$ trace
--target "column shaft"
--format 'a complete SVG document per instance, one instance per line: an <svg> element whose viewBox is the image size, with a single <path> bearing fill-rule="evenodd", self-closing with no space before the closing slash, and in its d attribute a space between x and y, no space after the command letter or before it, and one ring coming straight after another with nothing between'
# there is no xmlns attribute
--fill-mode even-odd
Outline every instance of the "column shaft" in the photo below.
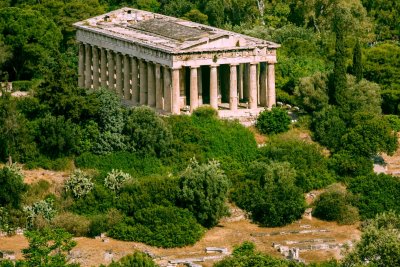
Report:
<svg viewBox="0 0 400 267"><path fill-rule="evenodd" d="M101 48L100 59L100 71L101 87L103 87L103 88L107 87L107 65L106 50L103 48Z"/></svg>
<svg viewBox="0 0 400 267"><path fill-rule="evenodd" d="M250 90L249 95L250 93L249 100L249 108L252 109L256 109L257 107L257 63L251 63L250 66Z"/></svg>
<svg viewBox="0 0 400 267"><path fill-rule="evenodd" d="M198 67L191 67L190 74L190 112L192 112L199 106L198 99L198 71L197 73Z"/></svg>
<svg viewBox="0 0 400 267"><path fill-rule="evenodd" d="M218 82L217 69L217 65L211 65L210 68L210 103L211 107L217 110L218 110Z"/></svg>
<svg viewBox="0 0 400 267"><path fill-rule="evenodd" d="M131 81L132 91L132 104L135 105L139 104L140 94L139 85L138 70L138 66L137 59L133 57L131 59L131 77L132 83Z"/></svg>
<svg viewBox="0 0 400 267"><path fill-rule="evenodd" d="M172 113L175 114L180 114L180 69L172 69Z"/></svg>
<svg viewBox="0 0 400 267"><path fill-rule="evenodd" d="M82 87L81 88L85 87L85 48L84 44L80 43L79 44L79 49L78 74L78 87Z"/></svg>
<svg viewBox="0 0 400 267"><path fill-rule="evenodd" d="M229 106L231 111L236 111L238 107L237 90L237 65L230 65L230 99Z"/></svg>
<svg viewBox="0 0 400 267"><path fill-rule="evenodd" d="M147 85L148 87L147 80L147 66L145 61L144 60L140 60L140 65L139 69L140 73L139 75L140 83L140 105L146 105L147 103Z"/></svg>
<svg viewBox="0 0 400 267"><path fill-rule="evenodd" d="M117 53L115 54L116 60L116 91L118 95L122 97L123 95L123 84L122 67L122 58L121 54Z"/></svg>
<svg viewBox="0 0 400 267"><path fill-rule="evenodd" d="M168 112L171 112L172 110L172 101L171 74L170 69L167 67L163 67L163 78L164 86L163 84L164 90L164 110Z"/></svg>
<svg viewBox="0 0 400 267"><path fill-rule="evenodd" d="M92 65L91 58L91 46L87 44L85 46L85 87L89 89L90 87L91 89L92 81L92 73L91 69Z"/></svg>
<svg viewBox="0 0 400 267"><path fill-rule="evenodd" d="M115 87L115 68L114 57L114 53L110 50L109 49L107 54L108 62L108 88L113 91L114 91Z"/></svg>
<svg viewBox="0 0 400 267"><path fill-rule="evenodd" d="M203 105L203 93L202 76L202 69L200 66L198 69L198 96L199 106L202 105Z"/></svg>
<svg viewBox="0 0 400 267"><path fill-rule="evenodd" d="M157 106L156 105L156 95L155 80L154 65L152 62L148 62L147 65L147 69L148 77L147 75L148 83L148 106L153 107Z"/></svg>
<svg viewBox="0 0 400 267"><path fill-rule="evenodd" d="M155 80L156 98L156 109L161 110L163 109L163 96L161 78L161 69L160 64L156 64L155 67Z"/></svg>
<svg viewBox="0 0 400 267"><path fill-rule="evenodd" d="M239 99L243 99L243 64L239 64L238 71L238 75L237 77L238 81L237 85L238 87Z"/></svg>
<svg viewBox="0 0 400 267"><path fill-rule="evenodd" d="M123 73L124 77L123 80L124 84L123 88L124 94L124 99L127 100L131 100L131 89L130 80L131 76L130 67L130 59L128 55L124 55L123 58L123 64L124 68Z"/></svg>
<svg viewBox="0 0 400 267"><path fill-rule="evenodd" d="M100 85L99 74L99 56L98 49L96 46L92 46L92 50L93 68L93 87L94 89L98 89Z"/></svg>
<svg viewBox="0 0 400 267"><path fill-rule="evenodd" d="M268 63L268 73L267 77L268 81L268 108L272 108L272 106L276 104L276 100L275 83L275 72L274 63Z"/></svg>
<svg viewBox="0 0 400 267"><path fill-rule="evenodd" d="M264 107L267 107L267 67L265 62L261 62L263 63L260 63L260 105Z"/></svg>

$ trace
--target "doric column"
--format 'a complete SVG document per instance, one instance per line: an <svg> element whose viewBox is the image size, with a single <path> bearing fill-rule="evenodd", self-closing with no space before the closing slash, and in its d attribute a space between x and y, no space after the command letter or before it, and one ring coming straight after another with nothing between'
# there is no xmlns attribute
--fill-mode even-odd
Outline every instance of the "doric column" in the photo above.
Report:
<svg viewBox="0 0 400 267"><path fill-rule="evenodd" d="M107 88L107 63L106 50L103 48L101 48L100 51L100 71L101 87L105 88L106 86Z"/></svg>
<svg viewBox="0 0 400 267"><path fill-rule="evenodd" d="M161 75L161 69L160 64L155 64L155 80L156 98L156 109L161 110L163 109L163 97Z"/></svg>
<svg viewBox="0 0 400 267"><path fill-rule="evenodd" d="M108 62L108 88L113 91L114 91L115 87L115 67L114 58L114 54L112 50L108 50L107 56Z"/></svg>
<svg viewBox="0 0 400 267"><path fill-rule="evenodd" d="M260 65L260 105L264 107L267 107L267 67L265 62L261 62Z"/></svg>
<svg viewBox="0 0 400 267"><path fill-rule="evenodd" d="M164 90L164 110L168 112L171 112L172 110L172 98L171 77L171 73L169 68L165 66L164 68L163 66L163 78L164 86L163 84Z"/></svg>
<svg viewBox="0 0 400 267"><path fill-rule="evenodd" d="M78 87L82 87L81 88L85 87L85 47L83 43L79 43L79 49L78 74Z"/></svg>
<svg viewBox="0 0 400 267"><path fill-rule="evenodd" d="M153 107L157 106L156 105L156 97L155 78L154 65L152 62L148 62L147 65L147 69L148 77L147 75L148 83L148 106Z"/></svg>
<svg viewBox="0 0 400 267"><path fill-rule="evenodd" d="M237 97L238 93L237 92L237 64L231 64L230 67L230 97L229 106L231 111L236 111L238 107L238 101Z"/></svg>
<svg viewBox="0 0 400 267"><path fill-rule="evenodd" d="M180 114L180 68L176 68L172 69L172 113L175 114Z"/></svg>
<svg viewBox="0 0 400 267"><path fill-rule="evenodd" d="M130 59L128 55L124 55L123 58L123 64L124 68L123 73L124 78L123 79L123 83L124 99L127 100L131 100L131 89L130 80L131 76L130 67Z"/></svg>
<svg viewBox="0 0 400 267"><path fill-rule="evenodd" d="M210 68L210 103L211 107L217 110L218 110L218 83L217 66L219 65L211 65Z"/></svg>
<svg viewBox="0 0 400 267"><path fill-rule="evenodd" d="M202 77L202 69L200 66L198 69L198 96L199 106L202 105L203 105L203 94Z"/></svg>
<svg viewBox="0 0 400 267"><path fill-rule="evenodd" d="M92 65L91 59L91 45L87 44L85 46L85 87L89 89L90 87L91 89L92 81L92 73L91 69Z"/></svg>
<svg viewBox="0 0 400 267"><path fill-rule="evenodd" d="M267 77L268 81L268 108L272 108L272 106L276 104L276 100L275 83L275 72L274 63L268 63L268 73Z"/></svg>
<svg viewBox="0 0 400 267"><path fill-rule="evenodd" d="M252 109L256 109L257 107L257 64L259 63L251 63L250 66L250 81L249 104L249 108Z"/></svg>
<svg viewBox="0 0 400 267"><path fill-rule="evenodd" d="M239 99L243 99L243 71L244 67L243 69L243 64L239 64L238 71L237 71L238 73L237 78L238 82L237 80L237 86L239 95Z"/></svg>
<svg viewBox="0 0 400 267"><path fill-rule="evenodd" d="M139 104L140 94L139 85L138 70L138 66L137 59L133 57L131 59L131 73L132 99L132 104L135 105Z"/></svg>
<svg viewBox="0 0 400 267"><path fill-rule="evenodd" d="M99 56L98 49L96 46L92 46L92 51L93 69L93 87L94 89L98 89L100 85L99 76Z"/></svg>
<svg viewBox="0 0 400 267"><path fill-rule="evenodd" d="M147 66L145 61L141 59L140 58L139 68L139 72L140 72L139 76L140 84L140 105L146 105L147 103L147 88L148 84L147 83Z"/></svg>
<svg viewBox="0 0 400 267"><path fill-rule="evenodd" d="M116 53L115 55L116 59L116 91L118 95L122 97L123 95L123 84L122 67L122 56L120 53Z"/></svg>
<svg viewBox="0 0 400 267"><path fill-rule="evenodd" d="M191 66L190 75L190 112L193 112L199 105L198 97L199 93L198 88L198 67L196 66Z"/></svg>

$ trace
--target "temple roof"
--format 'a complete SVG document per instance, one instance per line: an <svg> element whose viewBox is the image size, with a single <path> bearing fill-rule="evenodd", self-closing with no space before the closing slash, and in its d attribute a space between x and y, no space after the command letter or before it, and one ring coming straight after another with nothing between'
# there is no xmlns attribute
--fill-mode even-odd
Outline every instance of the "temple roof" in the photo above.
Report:
<svg viewBox="0 0 400 267"><path fill-rule="evenodd" d="M185 20L149 12L125 7L105 14L78 22L73 25L77 28L120 39L148 47L166 51L172 53L185 53L206 51L235 50L250 49L267 47L267 49L277 49L279 45L269 41L255 38L240 34Z"/></svg>

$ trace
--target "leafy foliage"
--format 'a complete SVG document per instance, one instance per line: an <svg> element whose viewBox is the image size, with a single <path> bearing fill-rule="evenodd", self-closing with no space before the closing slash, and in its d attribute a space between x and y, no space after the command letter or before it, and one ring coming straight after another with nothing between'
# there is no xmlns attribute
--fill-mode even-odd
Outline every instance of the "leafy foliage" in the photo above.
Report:
<svg viewBox="0 0 400 267"><path fill-rule="evenodd" d="M8 206L8 205L15 208L19 208L22 200L22 194L27 190L27 186L24 184L23 180L24 178L19 168L15 165L7 165L0 169L0 205L3 207Z"/></svg>
<svg viewBox="0 0 400 267"><path fill-rule="evenodd" d="M219 162L215 161L210 161L206 164L200 165L194 158L180 178L179 182L181 190L178 195L178 205L186 208L194 214L199 223L206 227L211 227L216 225L221 217L227 214L227 210L225 204L229 187L229 180L220 168Z"/></svg>
<svg viewBox="0 0 400 267"><path fill-rule="evenodd" d="M325 192L320 195L314 203L315 207L313 215L318 218L330 221L336 221L340 224L353 224L359 220L358 209L353 206L355 199L352 194L347 192L345 188L344 188L339 185L335 184L328 187Z"/></svg>
<svg viewBox="0 0 400 267"><path fill-rule="evenodd" d="M348 188L353 194L357 196L358 201L355 203L359 209L360 213L362 219L373 218L379 213L392 210L399 213L400 209L398 204L400 200L398 193L400 189L400 182L398 178L389 175L379 174L380 175L372 174L361 176L354 179L351 179Z"/></svg>
<svg viewBox="0 0 400 267"><path fill-rule="evenodd" d="M36 267L59 266L77 266L72 264L67 264L66 255L75 245L76 247L76 242L72 240L72 235L65 231L61 229L51 229L47 228L40 231L29 231L24 233L27 238L29 243L29 247L22 250L28 266Z"/></svg>
<svg viewBox="0 0 400 267"><path fill-rule="evenodd" d="M132 178L130 174L122 172L122 171L113 169L112 171L108 173L104 181L104 185L109 189L115 191L113 192L118 192L124 184L125 183L131 180L132 180Z"/></svg>
<svg viewBox="0 0 400 267"><path fill-rule="evenodd" d="M89 176L79 169L77 169L73 171L73 172L65 182L64 186L66 191L71 191L73 196L76 198L80 198L86 195L92 190L94 185Z"/></svg>
<svg viewBox="0 0 400 267"><path fill-rule="evenodd" d="M238 185L232 194L232 198L238 206L249 212L253 220L264 226L274 227L288 224L300 218L304 211L305 207L305 203L301 189L295 185L296 171L292 168L288 162L274 162L268 163L260 162L256 162L252 164L248 173L248 179Z"/></svg>
<svg viewBox="0 0 400 267"><path fill-rule="evenodd" d="M285 132L289 130L289 127L291 120L288 114L287 115L287 111L281 108L277 108L275 107L270 111L266 110L260 113L257 119L256 125L255 125L258 130L262 133L267 134L275 134Z"/></svg>
<svg viewBox="0 0 400 267"><path fill-rule="evenodd" d="M29 227L34 228L40 228L41 225L37 225L37 220L44 219L48 222L53 219L57 212L54 208L52 199L47 199L45 200L41 200L32 204L32 205L24 207L24 212L27 213Z"/></svg>
<svg viewBox="0 0 400 267"><path fill-rule="evenodd" d="M399 233L400 229L400 216L394 212L388 212L386 213L378 214L375 218L369 221L363 231L360 242L356 244L355 248L346 257L343 264L345 266L359 266L363 265L368 266L396 266L400 265L400 237Z"/></svg>
<svg viewBox="0 0 400 267"><path fill-rule="evenodd" d="M122 258L117 262L114 262L107 266L108 267L157 267L158 265L147 255L141 252L136 251L131 255L126 256Z"/></svg>
<svg viewBox="0 0 400 267"><path fill-rule="evenodd" d="M203 235L204 230L196 221L189 211L174 207L153 206L148 208L143 209L136 212L133 218L126 218L124 222L115 226L110 232L110 236L123 240L143 242L150 245L167 248L174 247L180 247L193 244Z"/></svg>

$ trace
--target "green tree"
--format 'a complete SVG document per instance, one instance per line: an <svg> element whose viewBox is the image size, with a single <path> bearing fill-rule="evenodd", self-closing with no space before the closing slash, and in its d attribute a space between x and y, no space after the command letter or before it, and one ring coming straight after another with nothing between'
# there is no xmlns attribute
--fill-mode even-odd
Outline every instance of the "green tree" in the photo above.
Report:
<svg viewBox="0 0 400 267"><path fill-rule="evenodd" d="M225 203L229 187L229 180L220 168L219 162L215 161L210 161L206 164L200 165L194 158L181 176L179 182L181 191L178 195L178 205L191 211L199 222L204 226L209 228L215 226L221 217L227 214L227 209Z"/></svg>
<svg viewBox="0 0 400 267"><path fill-rule="evenodd" d="M22 200L23 193L27 190L27 186L23 183L23 176L19 169L14 165L7 165L0 169L0 206L4 207L9 205L14 208L19 208Z"/></svg>
<svg viewBox="0 0 400 267"><path fill-rule="evenodd" d="M363 74L362 57L362 53L360 43L358 39L357 38L356 43L353 52L353 73L356 78L356 81L359 82L363 79Z"/></svg>
<svg viewBox="0 0 400 267"><path fill-rule="evenodd" d="M368 224L364 227L360 242L357 243L354 249L346 257L342 265L346 267L355 266L376 266L380 267L389 266L400 266L400 216L393 212L388 212L377 215L374 219L366 223Z"/></svg>
<svg viewBox="0 0 400 267"><path fill-rule="evenodd" d="M0 10L0 35L2 40L10 49L12 56L3 65L3 71L7 71L10 80L29 80L33 78L41 78L52 61L56 60L55 57L59 47L60 43L62 37L60 31L51 19L45 17L36 11L12 7L8 8L4 8Z"/></svg>
<svg viewBox="0 0 400 267"><path fill-rule="evenodd" d="M236 204L240 207L251 213L251 218L262 226L275 227L285 225L290 223L300 218L304 211L305 207L305 202L301 189L295 185L296 171L292 168L288 162L274 162L270 163L256 162L250 166L248 173L248 179L237 186L234 191L232 197Z"/></svg>
<svg viewBox="0 0 400 267"><path fill-rule="evenodd" d="M47 228L40 231L29 231L25 232L25 235L28 240L29 244L28 248L22 250L28 266L36 267L77 266L79 265L74 264L67 264L66 255L75 245L76 247L76 242L72 240L72 235L62 229L51 229Z"/></svg>
<svg viewBox="0 0 400 267"><path fill-rule="evenodd" d="M306 110L310 112L314 111L318 111L327 106L329 102L328 87L328 75L318 72L313 75L309 77L305 77L300 79L298 86L296 86L294 94L298 99L299 105Z"/></svg>
<svg viewBox="0 0 400 267"><path fill-rule="evenodd" d="M172 140L171 132L166 123L156 114L154 110L148 107L135 107L128 113L124 128L124 134L127 136L129 144L129 149L142 153L145 155L155 155L159 156L168 154Z"/></svg>
<svg viewBox="0 0 400 267"><path fill-rule="evenodd" d="M255 125L258 130L262 133L267 134L275 134L288 131L291 121L290 117L285 109L275 107L270 111L266 110L260 113L258 117Z"/></svg>

